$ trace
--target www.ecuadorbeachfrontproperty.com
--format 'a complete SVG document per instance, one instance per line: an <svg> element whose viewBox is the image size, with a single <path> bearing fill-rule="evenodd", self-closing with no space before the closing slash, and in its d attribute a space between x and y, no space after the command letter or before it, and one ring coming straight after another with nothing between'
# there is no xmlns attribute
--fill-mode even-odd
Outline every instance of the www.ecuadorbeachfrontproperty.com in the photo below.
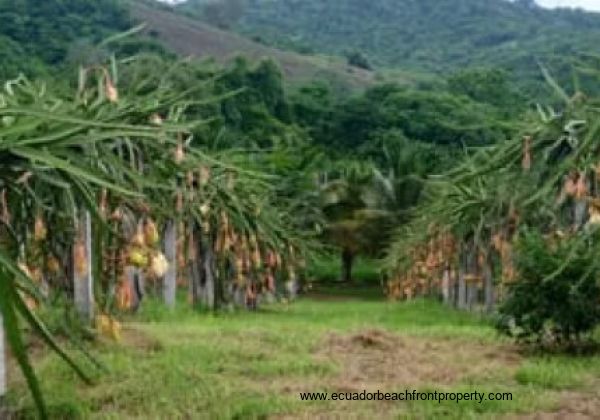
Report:
<svg viewBox="0 0 600 420"><path fill-rule="evenodd" d="M513 397L511 392L486 393L474 391L470 392L442 392L438 391L422 392L415 390L404 390L404 392L368 392L365 390L361 392L314 392L300 393L300 399L303 401L436 401L439 403L446 401L453 401L457 403L464 401L472 401L481 404L484 400L497 401L512 401Z"/></svg>

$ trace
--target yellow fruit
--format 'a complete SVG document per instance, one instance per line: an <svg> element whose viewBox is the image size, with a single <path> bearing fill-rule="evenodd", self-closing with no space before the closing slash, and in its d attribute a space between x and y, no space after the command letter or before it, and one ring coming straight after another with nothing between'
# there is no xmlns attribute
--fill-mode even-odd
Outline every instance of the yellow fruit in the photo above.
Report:
<svg viewBox="0 0 600 420"><path fill-rule="evenodd" d="M137 248L132 248L129 252L128 256L128 260L130 264L134 266L139 268L146 267L149 261L148 257L143 249Z"/></svg>

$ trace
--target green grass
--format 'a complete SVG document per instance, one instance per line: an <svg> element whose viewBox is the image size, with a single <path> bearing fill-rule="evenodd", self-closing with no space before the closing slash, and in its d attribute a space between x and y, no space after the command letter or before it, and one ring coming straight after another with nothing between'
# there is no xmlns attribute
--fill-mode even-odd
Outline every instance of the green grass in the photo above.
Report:
<svg viewBox="0 0 600 420"><path fill-rule="evenodd" d="M312 297L319 299L354 299L380 301L384 298L383 289L381 285L381 276L378 261L374 259L360 256L356 259L353 268L353 278L351 283L340 282L341 272L341 267L340 256L335 254L326 254L310 262L309 268L307 274L307 278L311 285L311 290L307 293Z"/></svg>
<svg viewBox="0 0 600 420"><path fill-rule="evenodd" d="M357 298L335 301L304 299L290 305L276 304L254 313L239 312L216 314L199 313L191 310L182 302L176 312L169 312L156 302L147 302L122 343L102 342L95 346L94 353L111 370L99 376L96 385L84 386L53 354L37 358L36 366L54 418L198 418L223 419L262 418L279 415L304 416L322 415L346 418L353 413L359 418L415 418L432 417L459 418L491 418L500 414L531 413L556 409L560 405L562 391L590 392L598 386L594 380L600 373L600 357L577 358L557 357L522 357L515 366L499 366L489 371L474 374L446 384L382 383L381 390L395 392L406 389L457 391L513 392L514 401L477 403L429 402L394 403L352 402L301 402L298 395L300 390L333 391L337 389L336 380L348 367L332 358L320 357L319 353L328 334L350 335L376 329L407 339L430 340L433 347L444 340L482 346L507 346L485 319L446 308L436 303L423 301L401 304ZM22 380L13 380L8 402L25 417L33 416L32 402ZM431 367L442 369L454 363L452 353L438 359L432 358ZM359 351L376 353L384 350L366 347ZM403 369L403 366L390 366L385 369ZM373 377L374 384L382 378Z"/></svg>
<svg viewBox="0 0 600 420"><path fill-rule="evenodd" d="M588 357L547 356L532 358L523 364L517 373L515 378L519 383L532 386L543 389L556 389L561 390L585 388L591 384L594 379L600 377L600 364L596 358Z"/></svg>
<svg viewBox="0 0 600 420"><path fill-rule="evenodd" d="M333 254L331 255L325 255L318 258L311 262L308 272L308 277L315 282L319 283L334 284L339 284L341 276L341 263L339 255ZM360 285L379 286L381 281L380 271L378 261L374 259L358 256L353 265L353 285Z"/></svg>
<svg viewBox="0 0 600 420"><path fill-rule="evenodd" d="M507 401L492 401L485 399L480 403L476 401L441 401L411 402L409 410L400 417L405 418L443 418L460 420L467 419L496 418L500 415L533 413L539 410L552 409L548 395L528 388L516 388L503 385L462 386L451 389L450 392L459 392L470 393L474 391L481 393L512 393L513 400Z"/></svg>

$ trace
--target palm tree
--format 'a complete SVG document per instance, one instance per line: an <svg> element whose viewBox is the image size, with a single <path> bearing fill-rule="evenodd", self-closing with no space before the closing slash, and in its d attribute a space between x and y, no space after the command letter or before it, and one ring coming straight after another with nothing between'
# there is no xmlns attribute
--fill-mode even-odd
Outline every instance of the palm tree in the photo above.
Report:
<svg viewBox="0 0 600 420"><path fill-rule="evenodd" d="M327 240L339 248L341 252L341 281L348 282L352 281L352 270L355 257L361 253L375 254L381 250L386 238L386 232L396 217L396 198L389 178L385 178L376 168L359 168L355 171L346 172L343 177L326 182L321 187L320 191L322 211L326 220L324 233Z"/></svg>

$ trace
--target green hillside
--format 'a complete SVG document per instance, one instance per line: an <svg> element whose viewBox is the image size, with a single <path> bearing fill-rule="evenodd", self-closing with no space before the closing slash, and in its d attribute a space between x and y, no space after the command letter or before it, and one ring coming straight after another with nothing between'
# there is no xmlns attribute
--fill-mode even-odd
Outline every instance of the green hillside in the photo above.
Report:
<svg viewBox="0 0 600 420"><path fill-rule="evenodd" d="M148 31L158 41L169 49L183 56L193 56L199 58L212 58L221 64L231 62L235 57L242 55L253 60L268 58L272 59L280 66L288 82L305 83L315 79L326 80L342 89L361 89L372 84L374 80L373 72L347 65L344 60L333 57L311 57L266 46L232 32L223 30L195 19L191 19L153 1L132 1L130 11L136 21L147 25Z"/></svg>
<svg viewBox="0 0 600 420"><path fill-rule="evenodd" d="M323 56L307 56L266 46L239 35L182 15L165 5L153 0L49 0L42 2L31 0L0 0L0 19L4 22L0 26L0 78L15 78L20 72L30 76L40 76L49 72L54 74L64 68L64 64L77 64L83 62L99 62L107 53L96 47L97 43L113 34L127 30L140 23L146 24L146 36L130 37L110 46L110 50L129 55L141 50L215 59L218 63L227 63L240 54L254 60L270 58L277 62L290 82L304 83L316 79L325 79L343 89L361 89L374 83L373 72L347 65L343 58Z"/></svg>
<svg viewBox="0 0 600 420"><path fill-rule="evenodd" d="M529 80L539 76L537 61L541 61L559 72L565 71L565 65L573 56L594 51L600 40L600 14L571 10L549 10L536 6L533 1L522 0L514 2L502 0L371 0L366 8L364 0L218 0L221 10L215 5L206 6L207 0L189 0L178 7L185 12L210 19L214 23L233 28L263 42L304 52L323 52L341 55L350 55L358 52L376 67L398 67L410 70L442 73L470 66L501 66L511 71L516 78Z"/></svg>
<svg viewBox="0 0 600 420"><path fill-rule="evenodd" d="M600 40L600 14L570 10L545 10L528 1L511 2L503 0L373 0L367 9L361 0L342 0L331 2L312 0L189 0L174 8L197 19L189 19L152 0L141 1L107 0L18 1L0 0L0 17L3 23L0 27L0 76L13 77L20 72L40 75L48 67L95 53L90 46L110 34L129 28L137 22L145 22L153 39L144 41L154 49L161 43L167 49L185 55L210 56L224 62L241 53L255 60L269 56L279 63L289 80L305 82L316 77L355 87L369 86L374 80L374 73L364 69L372 67L387 79L397 79L398 70L404 80L421 80L424 74L440 74L444 76L467 67L493 67L506 69L512 79L537 98L543 85L538 63L546 65L565 84L571 83L572 62L588 60Z"/></svg>

